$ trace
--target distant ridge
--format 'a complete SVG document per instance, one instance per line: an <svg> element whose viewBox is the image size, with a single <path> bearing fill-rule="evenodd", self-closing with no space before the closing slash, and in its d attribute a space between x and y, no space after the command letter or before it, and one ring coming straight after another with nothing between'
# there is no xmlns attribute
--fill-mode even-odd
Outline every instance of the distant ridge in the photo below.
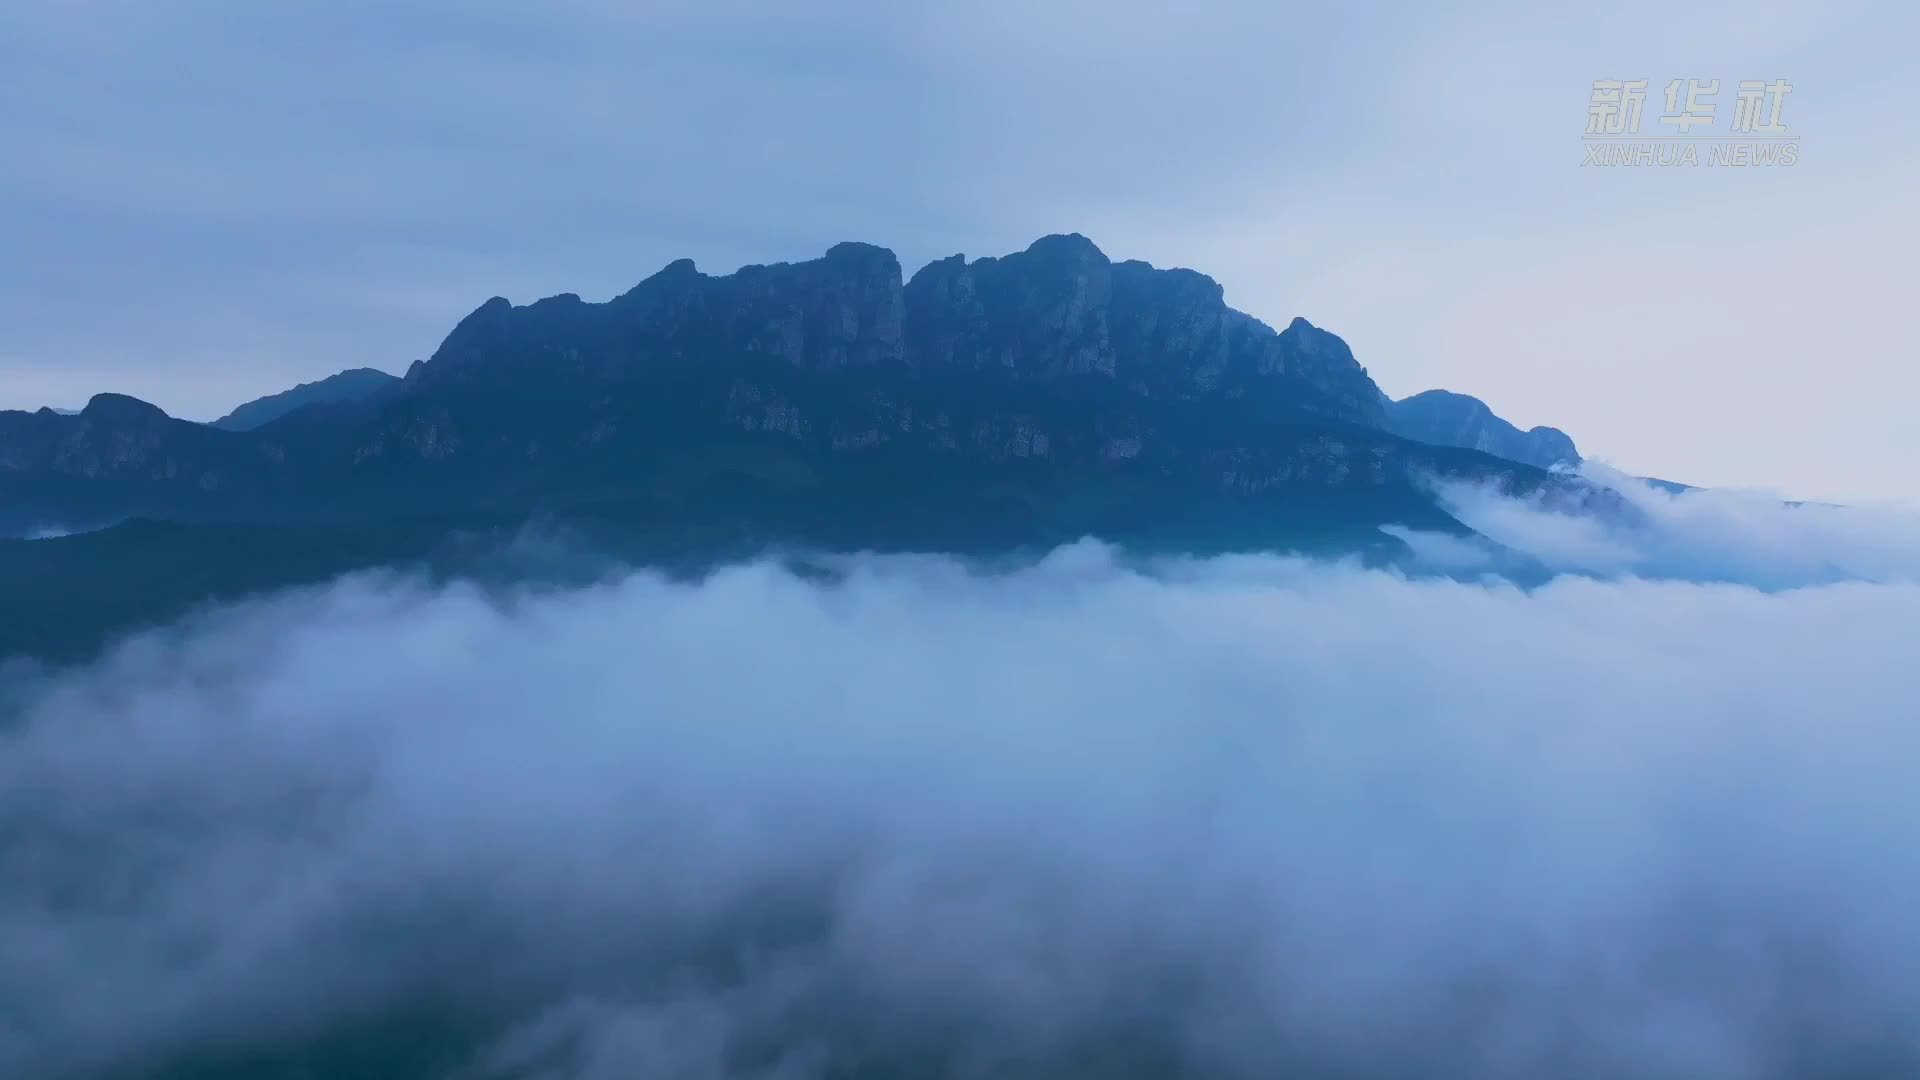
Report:
<svg viewBox="0 0 1920 1080"><path fill-rule="evenodd" d="M395 376L373 368L358 368L347 370L314 382L300 384L288 390L253 400L239 406L212 424L232 432L252 430L308 405L361 400L398 384L400 380Z"/></svg>
<svg viewBox="0 0 1920 1080"><path fill-rule="evenodd" d="M1484 402L1472 396L1435 388L1391 403L1386 408L1388 428L1401 436L1428 443L1472 449L1542 468L1579 463L1582 459L1571 437L1557 428L1538 426L1524 432L1492 412Z"/></svg>

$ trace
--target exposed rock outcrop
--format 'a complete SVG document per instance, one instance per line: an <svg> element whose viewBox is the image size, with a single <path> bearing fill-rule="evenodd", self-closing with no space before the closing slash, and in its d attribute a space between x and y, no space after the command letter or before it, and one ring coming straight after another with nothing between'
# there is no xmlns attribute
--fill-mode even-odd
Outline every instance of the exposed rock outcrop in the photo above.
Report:
<svg viewBox="0 0 1920 1080"><path fill-rule="evenodd" d="M1108 376L1141 397L1257 396L1308 413L1377 426L1383 422L1375 386L1339 339L1298 319L1282 334L1225 304L1221 287L1207 276L1185 269L1162 270L1140 261L1112 263L1090 240L1076 234L1045 237L1017 255L971 261L956 255L925 266L906 286L908 363L927 369L1002 370L1020 380L1042 381L1070 375Z"/></svg>

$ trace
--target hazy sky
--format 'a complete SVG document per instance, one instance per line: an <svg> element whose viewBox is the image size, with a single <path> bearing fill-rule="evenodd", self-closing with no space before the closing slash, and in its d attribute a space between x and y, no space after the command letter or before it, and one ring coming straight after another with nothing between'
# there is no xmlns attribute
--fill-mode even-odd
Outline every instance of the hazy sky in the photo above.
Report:
<svg viewBox="0 0 1920 1080"><path fill-rule="evenodd" d="M470 0L174 3L17 0L0 8L0 326L0 407L74 406L103 388L132 393L192 419L351 365L403 370L488 295L609 297L681 255L709 270L809 257L846 238L892 246L910 272L934 256L1004 254L1047 232L1084 231L1111 255L1198 268L1223 281L1229 302L1278 325L1300 314L1343 335L1388 393L1439 386L1474 392L1521 426L1550 422L1620 467L1689 481L1846 498L1920 498L1920 426L1910 422L1917 348L1906 301L1920 275L1920 159L1907 76L1920 10L1910 3L1487 5L1342 5L1337 15L1269 3L744 4L567 0L535 6ZM1722 126L1738 80L1786 78L1794 85L1781 119L1803 140L1793 168L1584 168L1581 140L1592 81L1647 77L1646 131L1656 130L1668 79L1719 78Z"/></svg>

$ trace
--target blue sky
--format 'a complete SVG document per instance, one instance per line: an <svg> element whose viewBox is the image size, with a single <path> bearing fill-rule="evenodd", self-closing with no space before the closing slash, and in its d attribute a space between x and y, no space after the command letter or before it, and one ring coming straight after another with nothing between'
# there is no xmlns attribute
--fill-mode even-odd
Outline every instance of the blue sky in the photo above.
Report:
<svg viewBox="0 0 1920 1080"><path fill-rule="evenodd" d="M1479 394L1516 423L1563 426L1589 451L1633 472L1847 499L1920 498L1915 337L1907 308L1920 272L1920 154L1905 63L1920 21L1910 4L1780 4L1346 5L1333 12L1270 4L1022 4L454 3L18 0L0 10L0 126L9 144L0 200L0 407L77 404L104 388L132 393L192 419L348 366L404 369L486 296L611 295L682 255L711 271L815 255L843 238L889 245L910 271L936 256L1004 254L1047 232L1082 231L1112 255L1199 268L1223 282L1229 302L1278 325L1300 314L1341 334L1392 395L1440 386ZM1738 79L1790 79L1784 120L1803 142L1794 168L1583 169L1580 138L1593 79L1649 78L1648 128L1669 78L1720 78L1723 118Z"/></svg>

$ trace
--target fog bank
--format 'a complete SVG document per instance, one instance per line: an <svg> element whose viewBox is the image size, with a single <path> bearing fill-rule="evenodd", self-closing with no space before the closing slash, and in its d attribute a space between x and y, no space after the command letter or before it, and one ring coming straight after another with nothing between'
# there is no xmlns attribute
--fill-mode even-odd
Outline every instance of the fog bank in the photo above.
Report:
<svg viewBox="0 0 1920 1080"><path fill-rule="evenodd" d="M252 1076L351 1060L444 1077L1149 1075L1757 1078L1901 1074L1918 1068L1920 801L1910 786L1920 681L1910 657L1920 586L1852 582L1770 593L1739 585L1566 578L1532 591L1256 556L1123 568L1105 548L1083 543L1024 570L983 575L941 558L848 559L838 580L802 580L771 564L734 567L694 584L637 574L594 588L503 597L373 575L251 604L134 641L94 667L12 680L0 689L0 1020L0 1075L248 1064Z"/></svg>

